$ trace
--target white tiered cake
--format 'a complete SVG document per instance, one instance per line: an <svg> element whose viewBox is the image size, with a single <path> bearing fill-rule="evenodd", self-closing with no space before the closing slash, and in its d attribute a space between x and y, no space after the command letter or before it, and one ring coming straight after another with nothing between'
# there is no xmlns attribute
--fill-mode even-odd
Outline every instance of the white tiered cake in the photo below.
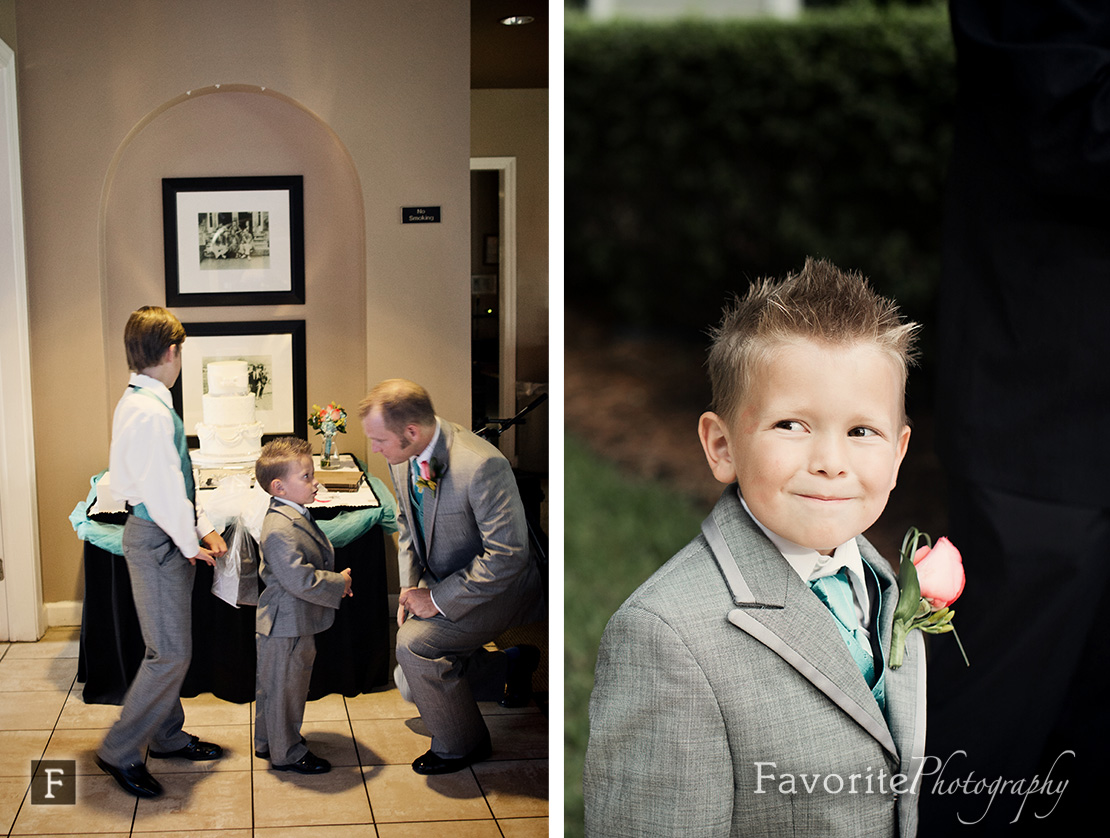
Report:
<svg viewBox="0 0 1110 838"><path fill-rule="evenodd" d="M227 465L239 463L253 463L260 455L263 424L255 420L255 396L248 389L248 370L246 361L218 361L207 364L208 392L202 396L203 422L195 424L201 450L191 456L196 465Z"/></svg>

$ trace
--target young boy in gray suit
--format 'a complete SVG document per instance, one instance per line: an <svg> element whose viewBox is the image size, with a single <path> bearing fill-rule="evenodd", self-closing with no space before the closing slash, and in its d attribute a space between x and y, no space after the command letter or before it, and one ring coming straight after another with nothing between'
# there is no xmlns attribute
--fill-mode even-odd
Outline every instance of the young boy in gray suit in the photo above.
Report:
<svg viewBox="0 0 1110 838"><path fill-rule="evenodd" d="M714 408L699 419L699 437L714 478L728 486L696 538L642 585L613 616L602 639L590 708L591 726L584 776L587 833L592 836L911 836L916 832L918 776L924 755L924 650L920 632L911 632L901 668L887 667L898 585L889 565L861 535L881 516L911 437L902 402L916 324L902 322L894 305L873 293L861 276L843 273L828 263L807 261L802 272L783 281L758 283L726 313L708 356Z"/></svg>
<svg viewBox="0 0 1110 838"><path fill-rule="evenodd" d="M335 556L333 545L312 518L307 506L315 499L317 489L310 443L296 438L281 438L265 444L255 467L256 481L272 496L262 527L260 576L266 587L260 595L256 615L257 674L256 679L255 756L270 760L272 769L307 774L327 773L331 763L310 752L300 732L316 650L314 636L330 627L343 597L351 595L351 569L334 572Z"/></svg>

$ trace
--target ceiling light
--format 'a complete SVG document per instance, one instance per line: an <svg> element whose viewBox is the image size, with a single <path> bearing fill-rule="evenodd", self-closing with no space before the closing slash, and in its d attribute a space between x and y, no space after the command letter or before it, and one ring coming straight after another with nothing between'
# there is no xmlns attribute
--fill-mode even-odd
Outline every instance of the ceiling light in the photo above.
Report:
<svg viewBox="0 0 1110 838"><path fill-rule="evenodd" d="M507 26L515 26L528 24L534 22L535 18L533 16L523 15L519 15L515 16L511 16L501 19L499 22Z"/></svg>

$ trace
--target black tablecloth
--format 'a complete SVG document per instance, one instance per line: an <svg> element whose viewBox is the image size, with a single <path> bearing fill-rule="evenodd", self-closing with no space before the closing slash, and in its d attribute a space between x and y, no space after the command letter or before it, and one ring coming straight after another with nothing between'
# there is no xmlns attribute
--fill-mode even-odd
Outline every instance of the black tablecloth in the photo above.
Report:
<svg viewBox="0 0 1110 838"><path fill-rule="evenodd" d="M336 568L352 568L354 597L344 598L331 628L316 636L317 653L308 696L310 701L335 692L351 697L389 684L389 621L385 566L384 534L381 526L375 526L352 543L336 549ZM86 541L84 547L85 596L80 641L78 680L84 683L82 696L87 704L122 704L125 693L146 651L133 601L128 570L123 557L104 550ZM189 698L208 691L224 700L239 703L252 702L255 692L255 607L232 607L211 593L213 568L198 561L193 594L193 660L180 694Z"/></svg>

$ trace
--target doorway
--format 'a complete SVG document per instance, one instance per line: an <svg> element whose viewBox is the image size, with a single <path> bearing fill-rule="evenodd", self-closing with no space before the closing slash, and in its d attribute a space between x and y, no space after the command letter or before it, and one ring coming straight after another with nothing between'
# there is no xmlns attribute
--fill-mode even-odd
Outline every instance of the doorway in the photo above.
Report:
<svg viewBox="0 0 1110 838"><path fill-rule="evenodd" d="M516 411L516 165L515 157L471 159L471 359L472 427L478 429L515 416ZM516 463L515 430L510 427L497 436L496 430L488 435L512 464Z"/></svg>

